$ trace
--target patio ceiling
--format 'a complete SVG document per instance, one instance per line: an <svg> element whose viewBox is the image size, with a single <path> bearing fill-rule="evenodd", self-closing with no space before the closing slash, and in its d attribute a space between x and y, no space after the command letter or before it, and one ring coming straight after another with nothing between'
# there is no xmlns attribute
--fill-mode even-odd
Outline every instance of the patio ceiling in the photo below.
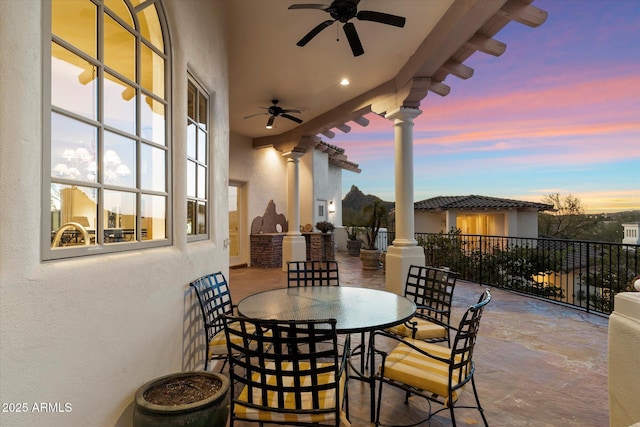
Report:
<svg viewBox="0 0 640 427"><path fill-rule="evenodd" d="M546 20L547 13L532 5L532 0L361 0L357 9L381 12L407 17L405 28L352 19L361 40L365 53L357 57L353 56L340 22L335 23L320 33L303 48L295 44L315 26L331 17L324 11L307 9L288 10L289 5L303 3L320 3L329 5L332 0L228 0L227 5L230 52L230 127L232 132L252 138L254 147L271 146L285 150L291 149L309 137L314 145L320 135L326 142L328 137L368 123L359 117L371 112L381 114L401 107L418 107L429 91L445 97L453 86L474 74L463 62L475 52L499 56L506 48L505 41L493 37L512 20L533 27L538 26ZM282 108L300 109L301 114L292 114L303 120L302 125L278 116L273 129L265 129L268 115L248 116L265 112L272 99L278 99ZM346 77L352 84L342 87L339 82Z"/></svg>

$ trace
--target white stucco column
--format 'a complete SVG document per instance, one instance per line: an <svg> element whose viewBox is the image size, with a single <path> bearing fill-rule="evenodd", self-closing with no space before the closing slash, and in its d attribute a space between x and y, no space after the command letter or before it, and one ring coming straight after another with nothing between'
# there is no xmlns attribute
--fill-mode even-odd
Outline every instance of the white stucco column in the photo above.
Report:
<svg viewBox="0 0 640 427"><path fill-rule="evenodd" d="M415 238L413 160L413 119L421 114L421 109L402 107L387 114L386 118L394 121L395 147L395 213L396 237L392 245L388 247L385 262L386 273L385 278L385 286L387 290L400 295L404 294L404 285L410 265L425 265L425 258L423 248L417 245Z"/></svg>
<svg viewBox="0 0 640 427"><path fill-rule="evenodd" d="M287 206L288 228L287 235L283 238L282 257L282 270L287 271L287 261L306 260L306 246L305 239L300 232L300 197L299 193L300 189L299 178L299 159L304 155L304 151L293 150L282 154L287 158Z"/></svg>

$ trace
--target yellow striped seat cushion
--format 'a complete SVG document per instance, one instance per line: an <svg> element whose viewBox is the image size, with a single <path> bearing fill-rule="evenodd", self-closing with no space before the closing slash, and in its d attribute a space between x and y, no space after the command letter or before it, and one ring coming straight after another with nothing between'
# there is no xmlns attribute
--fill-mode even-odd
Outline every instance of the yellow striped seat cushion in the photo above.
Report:
<svg viewBox="0 0 640 427"><path fill-rule="evenodd" d="M416 317L409 320L412 322L417 322L417 329L415 339L424 340L438 338L446 338L447 332L445 327L421 318ZM390 333L406 337L412 337L413 330L405 324L401 324L387 329Z"/></svg>
<svg viewBox="0 0 640 427"><path fill-rule="evenodd" d="M217 355L226 355L228 352L227 346L227 342L224 329L215 335L208 345L210 357ZM239 345L242 345L242 338L236 335L232 335L232 342ZM252 324L247 324L247 332L252 334L255 332L255 328Z"/></svg>
<svg viewBox="0 0 640 427"><path fill-rule="evenodd" d="M447 407L449 400L448 392L449 364L428 357L401 343L387 356L385 363L384 377L388 378L428 392L444 397ZM451 349L443 346L418 340L407 340L422 350L439 357L446 358L451 358ZM455 403L464 387L453 392L451 398ZM458 385L455 377L451 387Z"/></svg>
<svg viewBox="0 0 640 427"><path fill-rule="evenodd" d="M298 422L315 423L325 422L335 420L335 412L320 414L287 414L266 410L259 410L236 403L234 406L234 412L235 416L240 418L265 422L285 422L294 424ZM336 404L335 389L325 390L319 392L320 400L320 407L324 409L335 408ZM294 393L286 393L284 408L279 409L295 409ZM324 384L334 381L334 372L328 372L318 376L319 383ZM302 409L312 409L311 393L305 393L302 397ZM269 391L267 397L268 401L267 405L278 409L277 398L275 392ZM254 388L253 391L254 403L261 403L261 394L262 390ZM237 400L247 402L248 398L248 388L244 387ZM311 385L311 376L302 377L302 384L307 386ZM339 392L342 393L346 375L342 375L339 384ZM268 375L267 380L267 384L276 384L276 376ZM293 386L293 381L289 377L284 378L286 386ZM300 363L301 370L309 369L309 363ZM292 370L292 364L284 365L285 370ZM259 374L253 374L254 381L259 380ZM270 364L267 369L272 369L276 365ZM331 364L319 364L319 366L328 366ZM342 403L342 395L338 401Z"/></svg>

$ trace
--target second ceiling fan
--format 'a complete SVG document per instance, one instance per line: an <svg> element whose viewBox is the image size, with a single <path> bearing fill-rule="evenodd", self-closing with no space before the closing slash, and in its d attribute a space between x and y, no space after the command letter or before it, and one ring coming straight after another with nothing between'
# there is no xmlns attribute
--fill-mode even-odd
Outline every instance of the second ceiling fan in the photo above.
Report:
<svg viewBox="0 0 640 427"><path fill-rule="evenodd" d="M398 27L405 27L406 18L381 12L371 11L358 11L357 7L360 0L334 0L330 5L320 4L296 4L292 5L287 9L311 9L320 10L329 13L332 19L326 20L315 27L300 40L297 45L303 47L323 30L337 21L342 22L344 31L354 56L359 56L363 54L364 50L354 24L350 20L354 18L364 21L368 21L381 23Z"/></svg>
<svg viewBox="0 0 640 427"><path fill-rule="evenodd" d="M295 109L284 109L277 105L280 100L274 99L270 107L259 107L268 110L263 113L259 113L251 115L244 117L245 119L256 116L261 115L269 115L269 117L266 126L267 129L272 129L275 119L275 118L279 116L288 119L297 123L302 123L302 120L289 114L290 113L301 113L301 110Z"/></svg>

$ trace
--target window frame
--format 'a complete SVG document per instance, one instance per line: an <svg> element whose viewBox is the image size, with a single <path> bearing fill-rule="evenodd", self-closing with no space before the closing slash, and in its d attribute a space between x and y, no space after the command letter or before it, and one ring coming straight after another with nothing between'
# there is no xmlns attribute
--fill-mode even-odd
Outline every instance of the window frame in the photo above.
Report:
<svg viewBox="0 0 640 427"><path fill-rule="evenodd" d="M196 196L189 196L188 191L185 195L187 204L187 220L189 215L188 205L189 201L195 201L197 207L197 202L204 201L206 205L205 215L204 213L206 230L204 234L189 234L188 229L186 234L188 243L198 241L209 240L211 235L211 187L210 183L212 158L211 152L212 142L212 110L211 105L212 95L192 72L187 71L187 103L188 99L189 86L192 85L197 89L196 98L196 113L199 118L200 114L200 105L198 101L199 95L203 95L207 102L207 110L205 114L207 119L206 138L206 151L203 162L198 160L198 146L196 145L196 158L189 156L188 147L188 141L186 141L186 166L191 161L196 163L196 166L204 166L206 171L204 179L204 198L197 197L198 177L197 168L195 173ZM187 130L190 123L194 123L196 127L196 136L201 128L196 121L189 117L188 104L187 106ZM186 167L187 183L189 179L188 174L188 167ZM197 137L195 144L199 144Z"/></svg>
<svg viewBox="0 0 640 427"><path fill-rule="evenodd" d="M173 245L173 150L171 134L172 125L171 90L171 43L166 16L161 0L150 0L140 3L136 9L130 0L124 0L132 14L134 29L114 13L108 13L102 0L87 0L95 5L99 19L96 24L98 51L104 49L103 16L108 16L133 33L135 41L136 82L134 86L137 98L135 111L136 127L132 135L105 124L105 120L99 115L93 120L52 105L52 43L56 43L85 59L90 56L55 36L52 31L52 0L42 0L43 21L42 76L42 182L41 259L45 261L168 246ZM52 192L52 184L84 186L84 182L61 179L52 179L52 113L60 114L80 122L95 125L97 130L96 144L104 144L106 131L135 140L137 180L133 187L119 188L107 185L100 178L93 182L87 182L87 187L95 188L98 194L96 204L96 230L102 230L104 222L104 191L120 190L136 195L136 241L105 244L102 235L94 245L81 245L55 249L51 248L52 218L51 212ZM140 103L144 102L143 97L152 95L150 91L144 87L140 77L139 65L142 60L140 51L142 46L150 49L164 60L164 82L162 102L165 108L164 117L164 145L145 138L140 134L141 114ZM142 161L140 151L143 144L153 147L162 148L165 154L164 164L165 180L165 191L157 191L141 188L141 170ZM153 240L142 240L142 225L141 197L160 195L165 198L165 238ZM133 12L155 5L164 45L157 49L153 43L142 35L137 15ZM97 95L98 111L102 112L102 99L105 95L102 89L102 80L106 70L103 58L91 58L91 63L98 67L98 87ZM152 98L157 101L159 97L153 93Z"/></svg>

